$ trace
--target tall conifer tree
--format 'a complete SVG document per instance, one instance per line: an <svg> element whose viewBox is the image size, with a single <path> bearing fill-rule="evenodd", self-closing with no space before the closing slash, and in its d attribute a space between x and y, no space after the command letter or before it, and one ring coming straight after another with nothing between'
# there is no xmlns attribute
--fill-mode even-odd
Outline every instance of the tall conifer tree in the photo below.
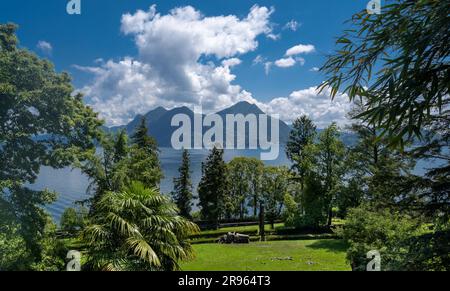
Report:
<svg viewBox="0 0 450 291"><path fill-rule="evenodd" d="M183 150L182 159L182 163L179 169L179 177L174 178L174 190L172 195L177 206L179 210L180 215L186 218L191 218L192 202L193 195L192 192L192 187L190 165L190 158L189 154L187 150Z"/></svg>
<svg viewBox="0 0 450 291"><path fill-rule="evenodd" d="M227 189L227 184L226 165L223 159L223 150L214 147L211 151L206 161L202 166L202 178L199 185L198 192L200 201L199 204L201 211L202 218L209 221L217 228L219 225L219 220L224 208L224 199Z"/></svg>

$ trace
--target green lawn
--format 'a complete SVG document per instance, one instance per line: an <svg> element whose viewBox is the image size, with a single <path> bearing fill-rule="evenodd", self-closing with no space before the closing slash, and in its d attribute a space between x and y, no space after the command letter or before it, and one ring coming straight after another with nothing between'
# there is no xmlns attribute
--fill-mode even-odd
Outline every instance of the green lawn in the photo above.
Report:
<svg viewBox="0 0 450 291"><path fill-rule="evenodd" d="M346 262L345 257L346 247L343 241L330 239L331 240L310 240L288 241L276 241L261 243L252 243L248 245L229 245L211 244L195 245L193 246L196 252L196 259L182 264L182 270L189 271L317 271L343 271L350 270L350 266Z"/></svg>

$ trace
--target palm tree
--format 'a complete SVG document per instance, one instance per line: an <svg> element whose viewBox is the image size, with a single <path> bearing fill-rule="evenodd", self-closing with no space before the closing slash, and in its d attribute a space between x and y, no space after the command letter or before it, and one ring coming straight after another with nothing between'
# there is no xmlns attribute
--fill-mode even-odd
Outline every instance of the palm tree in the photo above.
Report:
<svg viewBox="0 0 450 291"><path fill-rule="evenodd" d="M186 239L191 235L199 232L198 226L182 217L177 215L178 209L168 198L162 195L155 189L147 189L141 182L134 182L119 193L108 192L101 198L97 205L97 210L91 224L84 231L82 236L89 249L86 267L93 270L119 271L170 270L179 270L179 261L194 258L193 249Z"/></svg>

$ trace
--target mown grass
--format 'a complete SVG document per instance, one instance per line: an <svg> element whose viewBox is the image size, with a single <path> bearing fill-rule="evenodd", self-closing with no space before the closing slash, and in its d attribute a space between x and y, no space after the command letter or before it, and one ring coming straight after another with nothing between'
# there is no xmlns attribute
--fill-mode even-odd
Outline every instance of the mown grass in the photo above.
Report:
<svg viewBox="0 0 450 291"><path fill-rule="evenodd" d="M258 225L232 227L203 231L192 239L193 247L196 253L196 260L182 263L182 269L188 271L295 271L327 271L334 270L339 271L350 270L350 266L346 262L345 258L346 248L345 244L342 240L332 239L333 235L328 233L318 234L276 235L276 230L284 229L284 223L277 223L274 231L269 224L265 226L267 242L263 243L259 242ZM248 245L222 245L213 243L218 237L229 232L237 232L250 235L252 242ZM84 252L87 247L77 238L64 238L60 239L68 249ZM334 221L335 226L344 222Z"/></svg>
<svg viewBox="0 0 450 291"><path fill-rule="evenodd" d="M189 262L182 263L182 269L188 271L346 271L350 270L350 266L346 261L345 256L347 247L342 240L330 239L325 239L321 240L307 240L287 241L255 242L248 245L232 245L210 244L193 245L197 258Z"/></svg>

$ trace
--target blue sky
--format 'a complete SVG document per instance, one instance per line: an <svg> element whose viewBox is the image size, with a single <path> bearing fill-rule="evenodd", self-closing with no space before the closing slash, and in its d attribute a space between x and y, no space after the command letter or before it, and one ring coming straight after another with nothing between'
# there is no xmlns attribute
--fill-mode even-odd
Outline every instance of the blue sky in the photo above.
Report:
<svg viewBox="0 0 450 291"><path fill-rule="evenodd" d="M18 35L22 45L55 63L57 70L70 72L75 86L86 94L86 102L94 107L109 124L122 124L138 113L143 113L157 106L172 107L182 105L202 104L206 111L214 111L243 100L253 102L269 113L277 113L289 123L300 114L309 114L321 127L333 121L345 123L345 113L350 106L344 102L345 96L338 96L336 103L329 102L326 92L320 95L313 90L324 78L314 69L323 63L327 54L333 51L335 38L347 27L344 23L353 14L365 8L368 0L327 0L305 1L293 0L271 1L224 0L173 1L121 0L82 0L82 15L67 15L65 0L23 1L2 1L0 5L0 22L13 22L19 25ZM285 53L292 48L290 55Z"/></svg>

